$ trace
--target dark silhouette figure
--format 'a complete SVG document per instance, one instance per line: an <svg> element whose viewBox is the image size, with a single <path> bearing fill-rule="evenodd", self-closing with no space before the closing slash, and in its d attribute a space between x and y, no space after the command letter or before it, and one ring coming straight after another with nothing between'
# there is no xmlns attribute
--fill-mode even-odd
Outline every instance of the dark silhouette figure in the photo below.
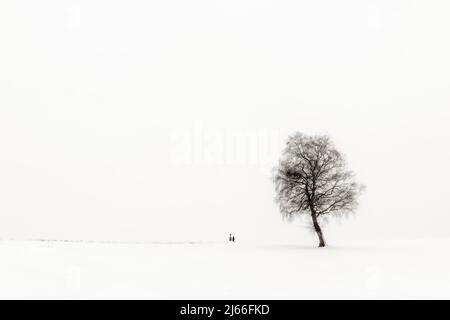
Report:
<svg viewBox="0 0 450 320"><path fill-rule="evenodd" d="M236 237L232 236L232 242L235 242L235 238Z"/></svg>
<svg viewBox="0 0 450 320"><path fill-rule="evenodd" d="M232 236L230 232L229 236L229 240L231 243L232 239Z"/></svg>

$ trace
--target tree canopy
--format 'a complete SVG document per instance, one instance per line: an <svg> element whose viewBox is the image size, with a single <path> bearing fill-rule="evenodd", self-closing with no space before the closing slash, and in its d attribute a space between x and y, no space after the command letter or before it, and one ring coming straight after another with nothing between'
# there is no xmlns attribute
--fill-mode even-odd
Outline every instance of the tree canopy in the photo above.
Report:
<svg viewBox="0 0 450 320"><path fill-rule="evenodd" d="M283 216L290 218L304 214L311 215L313 226L319 237L320 246L326 246L319 223L320 218L331 215L340 215L355 211L358 205L357 197L364 187L354 181L354 174L347 169L346 162L342 154L336 149L329 136L309 136L299 133L293 133L288 139L277 168L275 169L274 180L276 191L276 200Z"/></svg>

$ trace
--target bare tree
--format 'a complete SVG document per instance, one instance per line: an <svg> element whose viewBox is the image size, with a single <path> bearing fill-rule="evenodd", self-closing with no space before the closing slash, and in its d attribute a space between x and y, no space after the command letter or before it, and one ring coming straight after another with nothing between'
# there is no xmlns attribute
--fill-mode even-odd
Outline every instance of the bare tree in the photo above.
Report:
<svg viewBox="0 0 450 320"><path fill-rule="evenodd" d="M275 170L274 177L276 192L276 200L284 217L291 218L298 215L310 215L313 227L319 239L319 247L325 247L325 241L319 222L323 221L329 215L340 215L354 211L357 206L357 196L364 187L355 182L351 171L347 170L345 161L341 153L336 149L328 136L309 136L299 133L295 133L289 137L278 166Z"/></svg>

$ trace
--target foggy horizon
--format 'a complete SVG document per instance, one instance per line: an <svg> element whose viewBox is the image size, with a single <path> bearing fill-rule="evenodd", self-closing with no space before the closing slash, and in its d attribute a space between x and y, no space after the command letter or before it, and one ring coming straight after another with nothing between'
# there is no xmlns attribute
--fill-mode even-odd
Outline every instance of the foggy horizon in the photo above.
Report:
<svg viewBox="0 0 450 320"><path fill-rule="evenodd" d="M331 242L349 242L441 236L450 237L446 179L450 173L449 129L450 47L449 3L445 1L427 3L416 1L355 1L308 3L293 1L167 1L161 4L138 1L125 5L118 2L72 0L36 2L22 0L2 2L0 13L1 56L0 135L0 238L26 239L31 238L107 240L127 241L176 240L224 241L231 231L242 241L309 243L314 236L304 229L305 222L288 223L283 221L275 204L270 169L277 161L253 162L207 163L202 153L200 163L176 163L173 158L174 134L184 132L193 136L199 123L206 133L216 132L224 136L229 130L261 132L263 139L270 139L271 132L276 132L279 139L271 154L277 158L288 135L296 131L308 134L329 134L346 157L349 167L367 188L358 211L341 223L332 219L324 229Z"/></svg>

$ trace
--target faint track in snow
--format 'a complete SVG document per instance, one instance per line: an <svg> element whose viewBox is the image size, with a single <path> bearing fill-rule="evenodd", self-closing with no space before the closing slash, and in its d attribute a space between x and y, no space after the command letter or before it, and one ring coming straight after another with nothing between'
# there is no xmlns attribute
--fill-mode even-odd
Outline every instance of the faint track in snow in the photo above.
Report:
<svg viewBox="0 0 450 320"><path fill-rule="evenodd" d="M220 242L208 241L127 241L105 240L93 240L71 239L42 239L36 238L38 239L0 239L0 241L21 242L53 243L84 244L122 244L145 245L151 244L170 245L198 245L215 244Z"/></svg>

